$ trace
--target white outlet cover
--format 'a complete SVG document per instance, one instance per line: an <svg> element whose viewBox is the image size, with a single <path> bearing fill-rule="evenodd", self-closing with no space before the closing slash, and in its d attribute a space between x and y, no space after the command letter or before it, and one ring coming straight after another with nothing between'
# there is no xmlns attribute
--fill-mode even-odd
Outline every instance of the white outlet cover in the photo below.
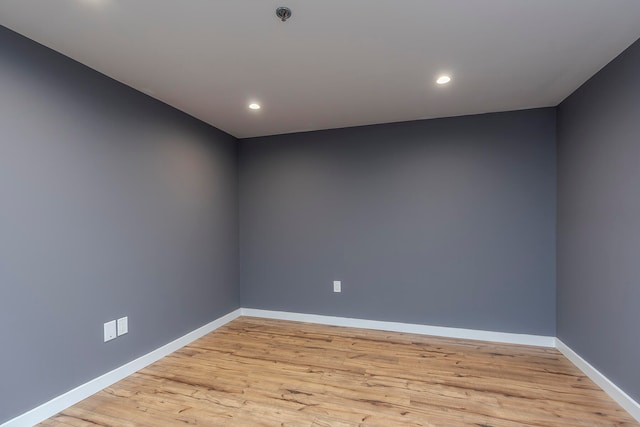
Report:
<svg viewBox="0 0 640 427"><path fill-rule="evenodd" d="M333 291L336 292L341 292L341 281L333 281Z"/></svg>
<svg viewBox="0 0 640 427"><path fill-rule="evenodd" d="M115 339L117 335L116 332L116 322L117 321L113 320L106 323L104 323L104 342L106 342Z"/></svg>
<svg viewBox="0 0 640 427"><path fill-rule="evenodd" d="M117 321L117 336L120 336L125 334L128 333L128 317L122 317L124 318L119 318Z"/></svg>

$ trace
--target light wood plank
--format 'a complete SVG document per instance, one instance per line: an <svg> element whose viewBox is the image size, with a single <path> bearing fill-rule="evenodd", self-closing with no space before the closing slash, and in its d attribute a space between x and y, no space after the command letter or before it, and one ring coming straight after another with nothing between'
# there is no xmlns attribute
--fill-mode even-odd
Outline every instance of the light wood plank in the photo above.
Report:
<svg viewBox="0 0 640 427"><path fill-rule="evenodd" d="M319 325L304 323L241 317L219 329L42 423L44 427L147 426L195 425L219 426L464 426L469 425L499 427L526 426L640 426L629 415L555 349L522 346Z"/></svg>

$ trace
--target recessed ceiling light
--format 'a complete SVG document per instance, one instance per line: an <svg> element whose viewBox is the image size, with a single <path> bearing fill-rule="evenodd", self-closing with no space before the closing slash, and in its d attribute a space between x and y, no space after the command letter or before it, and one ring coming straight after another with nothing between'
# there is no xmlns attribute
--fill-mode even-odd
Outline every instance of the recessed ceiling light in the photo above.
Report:
<svg viewBox="0 0 640 427"><path fill-rule="evenodd" d="M256 103L252 103L248 105L249 109L254 110L258 110L262 107L258 104Z"/></svg>
<svg viewBox="0 0 640 427"><path fill-rule="evenodd" d="M443 76L438 77L436 81L437 84L442 85L449 83L451 80L450 76L446 75L441 75Z"/></svg>

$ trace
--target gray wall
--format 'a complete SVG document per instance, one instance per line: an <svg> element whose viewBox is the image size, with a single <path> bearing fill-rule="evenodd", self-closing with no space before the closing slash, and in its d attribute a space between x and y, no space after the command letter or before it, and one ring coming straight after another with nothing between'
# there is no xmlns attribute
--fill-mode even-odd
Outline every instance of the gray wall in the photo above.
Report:
<svg viewBox="0 0 640 427"><path fill-rule="evenodd" d="M640 402L640 341L637 336L640 322L640 43L637 42L561 104L558 111L558 288L558 337L636 400Z"/></svg>
<svg viewBox="0 0 640 427"><path fill-rule="evenodd" d="M5 29L0 26L0 338L0 424L72 388L152 350L240 306L237 277L237 148L236 139ZM130 333L106 344L102 342L103 322L129 315Z"/></svg>
<svg viewBox="0 0 640 427"><path fill-rule="evenodd" d="M555 109L543 109L274 136L240 140L240 278L242 307L300 312L510 332L555 335L555 246L556 184ZM332 294L333 279L343 280L343 293Z"/></svg>

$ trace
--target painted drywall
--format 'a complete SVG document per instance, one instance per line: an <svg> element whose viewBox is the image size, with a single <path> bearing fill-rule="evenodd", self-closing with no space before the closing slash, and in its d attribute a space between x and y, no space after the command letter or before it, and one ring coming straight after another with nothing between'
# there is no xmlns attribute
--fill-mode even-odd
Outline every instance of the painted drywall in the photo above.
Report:
<svg viewBox="0 0 640 427"><path fill-rule="evenodd" d="M555 245L556 185L555 109L541 109L524 111L380 125L240 140L240 266L241 299L242 307L508 332L555 336ZM332 293L332 280L342 280L342 293Z"/></svg>
<svg viewBox="0 0 640 427"><path fill-rule="evenodd" d="M613 381L635 400L640 402L640 342L637 337L640 320L640 81L640 42L636 42L561 104L558 109L558 266L557 287L558 337L597 369Z"/></svg>
<svg viewBox="0 0 640 427"><path fill-rule="evenodd" d="M236 139L20 36L0 27L0 338L0 424L72 388L155 349L239 307L237 276L237 148ZM130 333L103 344L103 322L128 315Z"/></svg>

